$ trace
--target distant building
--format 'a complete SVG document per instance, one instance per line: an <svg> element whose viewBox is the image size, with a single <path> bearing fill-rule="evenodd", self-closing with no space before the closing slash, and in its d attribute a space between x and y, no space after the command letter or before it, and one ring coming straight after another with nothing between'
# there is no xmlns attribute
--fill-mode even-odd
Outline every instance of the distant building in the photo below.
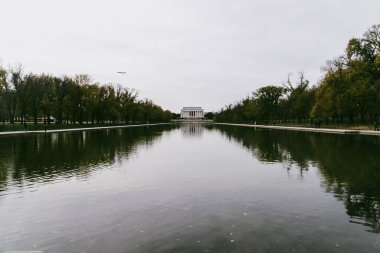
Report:
<svg viewBox="0 0 380 253"><path fill-rule="evenodd" d="M202 107L183 107L181 110L181 118L184 119L203 119L204 117L204 111Z"/></svg>

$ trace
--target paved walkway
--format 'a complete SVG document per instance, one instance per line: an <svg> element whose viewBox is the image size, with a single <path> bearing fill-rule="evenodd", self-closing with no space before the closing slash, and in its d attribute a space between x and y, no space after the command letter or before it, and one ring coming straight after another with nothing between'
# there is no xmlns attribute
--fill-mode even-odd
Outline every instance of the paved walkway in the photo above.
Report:
<svg viewBox="0 0 380 253"><path fill-rule="evenodd" d="M157 123L155 124L148 124L128 125L111 126L97 127L77 128L62 129L46 130L47 131L42 130L30 131L12 131L0 132L0 136L9 135L29 134L33 134L50 133L66 132L79 131L87 131L92 130L109 129L120 128L139 127L148 126L165 125L172 124L170 123Z"/></svg>
<svg viewBox="0 0 380 253"><path fill-rule="evenodd" d="M368 130L355 130L341 129L319 128L297 127L280 126L268 125L258 125L244 124L222 123L215 123L213 124L219 125L240 126L246 127L261 128L270 129L289 130L294 131L315 132L325 133L338 134L351 134L370 135L375 135L380 136L380 131Z"/></svg>

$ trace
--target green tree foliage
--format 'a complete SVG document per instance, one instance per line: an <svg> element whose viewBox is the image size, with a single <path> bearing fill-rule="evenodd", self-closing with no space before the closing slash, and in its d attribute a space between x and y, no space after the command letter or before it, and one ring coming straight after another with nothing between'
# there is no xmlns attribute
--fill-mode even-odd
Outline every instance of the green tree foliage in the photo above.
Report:
<svg viewBox="0 0 380 253"><path fill-rule="evenodd" d="M257 91L253 93L253 97L254 101L256 101L257 112L257 116L262 119L264 119L266 123L268 123L270 119L271 120L278 118L279 109L279 105L280 99L284 92L284 90L282 87L272 86L266 86L257 90Z"/></svg>
<svg viewBox="0 0 380 253"><path fill-rule="evenodd" d="M5 105L5 88L7 76L7 71L1 67L0 68L0 105ZM0 106L0 119L1 121L5 121L6 117L6 110L4 106Z"/></svg>
<svg viewBox="0 0 380 253"><path fill-rule="evenodd" d="M105 124L128 123L167 122L171 120L172 113L164 110L150 100L138 100L138 95L135 90L124 88L120 85L109 84L105 85L94 83L88 75L77 75L73 77L65 76L60 77L44 74L37 75L32 73L24 75L20 64L8 69L0 67L0 121L10 123L32 121L36 124L39 122L49 124L53 122L57 124L69 123L74 124L92 123Z"/></svg>
<svg viewBox="0 0 380 253"><path fill-rule="evenodd" d="M315 120L330 123L372 123L379 120L380 114L380 25L374 25L365 32L361 38L354 38L349 41L346 48L345 54L327 62L324 68L324 74L319 84L312 87L301 71L299 75L299 79L295 84L289 80L281 86L265 86L253 92L253 96L242 100L234 105L227 106L218 112L214 117L217 121L226 122L259 122L266 123L275 121L288 122L307 123Z"/></svg>
<svg viewBox="0 0 380 253"><path fill-rule="evenodd" d="M214 113L212 112L209 112L205 113L204 117L209 120L212 120L214 117Z"/></svg>
<svg viewBox="0 0 380 253"><path fill-rule="evenodd" d="M342 122L346 119L352 123L356 121L363 123L373 122L379 119L380 85L380 25L374 25L360 38L354 38L349 41L346 48L346 54L327 63L326 73L317 92L316 103L313 109L312 113L319 113L327 120Z"/></svg>
<svg viewBox="0 0 380 253"><path fill-rule="evenodd" d="M30 74L25 77L25 82L30 92L30 97L33 99L30 99L30 111L33 117L33 121L37 125L38 115L41 109L42 102L46 92L46 87L45 83L47 78L43 75L39 76L36 76L32 74Z"/></svg>
<svg viewBox="0 0 380 253"><path fill-rule="evenodd" d="M23 78L22 67L21 65L16 65L18 66L15 66L10 69L11 77L11 81L15 90L17 98L19 108L19 112L21 120L21 123L23 123L25 119L26 115L27 105L27 101L29 101L30 97L30 90L29 83L26 82L25 78Z"/></svg>
<svg viewBox="0 0 380 253"><path fill-rule="evenodd" d="M3 121L8 118L11 123L14 123L14 120L16 111L17 99L17 95L14 87L10 81L8 77L9 77L8 71L4 68L0 68L0 75L1 83L0 81L1 88L0 88L2 104L2 111L5 111L5 115L3 115Z"/></svg>
<svg viewBox="0 0 380 253"><path fill-rule="evenodd" d="M297 123L305 123L309 122L309 113L313 105L315 93L315 87L309 88L309 81L305 79L303 72L299 72L299 81L294 85L290 80L289 75L287 82L283 85L285 88L286 99L282 100L282 106L281 110L283 114L281 115L284 119L288 118L291 120L297 120Z"/></svg>

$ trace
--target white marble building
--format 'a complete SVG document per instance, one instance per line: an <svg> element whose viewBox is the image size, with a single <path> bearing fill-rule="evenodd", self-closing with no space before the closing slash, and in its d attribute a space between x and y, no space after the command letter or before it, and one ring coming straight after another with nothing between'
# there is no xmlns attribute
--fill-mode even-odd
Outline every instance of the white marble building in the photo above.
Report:
<svg viewBox="0 0 380 253"><path fill-rule="evenodd" d="M204 117L204 111L202 107L183 107L181 110L181 118L184 119L203 119Z"/></svg>

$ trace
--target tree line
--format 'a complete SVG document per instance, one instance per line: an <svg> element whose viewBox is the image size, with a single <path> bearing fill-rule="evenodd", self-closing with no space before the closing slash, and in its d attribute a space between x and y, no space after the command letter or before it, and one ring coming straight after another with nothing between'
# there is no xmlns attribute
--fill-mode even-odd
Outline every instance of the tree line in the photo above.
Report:
<svg viewBox="0 0 380 253"><path fill-rule="evenodd" d="M214 120L221 122L229 122L250 123L257 122L269 124L274 122L289 123L312 123L321 122L337 124L342 123L350 124L355 123L372 123L379 120L380 112L380 24L373 26L366 31L362 37L349 40L344 54L328 61L323 68L324 73L319 83L311 86L303 72L299 73L297 81L291 81L289 75L286 82L280 85L269 85L258 89L249 96L234 104L227 105L214 115Z"/></svg>
<svg viewBox="0 0 380 253"><path fill-rule="evenodd" d="M124 88L120 85L110 84L103 85L93 82L89 76L84 74L76 75L74 77L66 76L59 77L48 74L24 74L21 65L18 65L7 68L0 67L0 119L3 123L8 122L12 124L16 122L24 123L32 120L34 124L41 123L49 124L53 123L60 124L85 124L147 123L145 122L168 122L171 118L171 112L163 109L148 99L140 100L136 91L128 88Z"/></svg>

